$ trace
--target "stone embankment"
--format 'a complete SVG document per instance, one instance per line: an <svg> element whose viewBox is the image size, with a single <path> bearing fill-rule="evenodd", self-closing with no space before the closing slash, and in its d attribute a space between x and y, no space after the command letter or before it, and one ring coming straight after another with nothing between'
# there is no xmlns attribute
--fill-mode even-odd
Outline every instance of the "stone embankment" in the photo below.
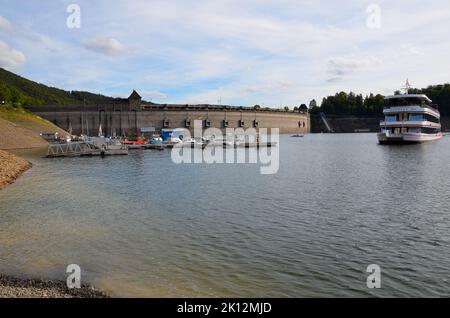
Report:
<svg viewBox="0 0 450 318"><path fill-rule="evenodd" d="M30 162L8 152L0 150L0 190L16 180L20 176L27 170L32 166Z"/></svg>
<svg viewBox="0 0 450 318"><path fill-rule="evenodd" d="M68 289L64 281L46 281L30 279L21 279L0 275L0 298L108 298L109 296L102 292L88 285L82 285L80 289Z"/></svg>

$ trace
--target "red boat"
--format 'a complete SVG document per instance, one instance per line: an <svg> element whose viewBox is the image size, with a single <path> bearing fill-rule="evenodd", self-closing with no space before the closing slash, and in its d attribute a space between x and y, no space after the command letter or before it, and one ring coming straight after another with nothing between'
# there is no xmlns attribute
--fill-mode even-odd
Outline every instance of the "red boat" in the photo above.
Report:
<svg viewBox="0 0 450 318"><path fill-rule="evenodd" d="M127 139L122 140L122 144L127 145L131 145L131 146L135 145L138 146L142 146L148 144L148 140L145 138L134 139L130 139L126 138Z"/></svg>

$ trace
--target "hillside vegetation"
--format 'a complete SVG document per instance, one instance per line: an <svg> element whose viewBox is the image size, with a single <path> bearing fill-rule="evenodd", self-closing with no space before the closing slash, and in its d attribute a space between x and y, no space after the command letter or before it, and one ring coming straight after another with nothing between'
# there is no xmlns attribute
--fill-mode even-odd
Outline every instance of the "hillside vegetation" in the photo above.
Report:
<svg viewBox="0 0 450 318"><path fill-rule="evenodd" d="M323 112L330 115L352 116L361 117L382 116L382 114L384 103L384 96L380 94L375 95L371 94L367 96L360 94L340 92L333 96L329 96L323 99L320 107L316 106L314 100L310 104L311 113L316 114ZM426 94L429 98L433 100L433 103L438 105L442 116L450 116L450 84L445 84L441 85L436 85L421 89L410 89L409 94Z"/></svg>
<svg viewBox="0 0 450 318"><path fill-rule="evenodd" d="M84 101L86 104L109 103L122 100L97 94L81 91L71 91L71 92L37 83L17 75L2 68L0 68L0 102L4 101L7 104L18 107L26 105L32 105L36 106L43 105L69 105L82 104Z"/></svg>
<svg viewBox="0 0 450 318"><path fill-rule="evenodd" d="M416 94L426 94L433 102L433 103L438 105L442 116L450 116L450 85L448 82L447 84L430 86L426 88L420 89L411 89L409 93Z"/></svg>
<svg viewBox="0 0 450 318"><path fill-rule="evenodd" d="M316 113L323 112L327 114L340 115L365 116L378 116L382 114L384 103L384 96L379 94L375 95L371 94L368 96L364 97L360 94L358 95L352 92L348 93L344 92L340 92L335 95L324 98L320 107L311 107L311 113Z"/></svg>

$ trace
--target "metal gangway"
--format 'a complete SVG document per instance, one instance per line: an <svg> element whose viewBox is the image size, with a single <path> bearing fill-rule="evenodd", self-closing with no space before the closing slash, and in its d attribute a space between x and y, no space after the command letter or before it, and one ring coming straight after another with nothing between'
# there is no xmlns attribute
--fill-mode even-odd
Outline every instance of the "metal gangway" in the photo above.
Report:
<svg viewBox="0 0 450 318"><path fill-rule="evenodd" d="M49 145L47 153L47 157L51 158L54 157L71 157L84 156L101 155L103 150L99 147L91 143L85 142L70 142L66 143L53 143Z"/></svg>
<svg viewBox="0 0 450 318"><path fill-rule="evenodd" d="M321 111L320 116L327 129L329 133L334 133L334 130L332 129L325 116L325 114L326 113L322 112Z"/></svg>

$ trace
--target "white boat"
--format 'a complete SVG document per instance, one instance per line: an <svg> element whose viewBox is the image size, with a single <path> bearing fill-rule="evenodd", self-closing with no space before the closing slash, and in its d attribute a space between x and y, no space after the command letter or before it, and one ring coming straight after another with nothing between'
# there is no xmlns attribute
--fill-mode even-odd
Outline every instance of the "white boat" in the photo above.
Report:
<svg viewBox="0 0 450 318"><path fill-rule="evenodd" d="M171 137L168 139L163 141L163 145L164 145L169 148L171 148L178 144L182 143L182 140L180 138L176 137Z"/></svg>
<svg viewBox="0 0 450 318"><path fill-rule="evenodd" d="M233 138L211 136L206 139L206 143L208 147L217 147L230 148L234 148L234 145Z"/></svg>
<svg viewBox="0 0 450 318"><path fill-rule="evenodd" d="M203 148L207 145L206 144L202 138L188 138L182 140L181 145L182 147L199 148Z"/></svg>
<svg viewBox="0 0 450 318"><path fill-rule="evenodd" d="M149 144L155 145L159 145L163 143L163 139L158 135L154 135L150 141Z"/></svg>
<svg viewBox="0 0 450 318"><path fill-rule="evenodd" d="M105 137L94 137L82 136L81 140L87 143L89 143L103 150L118 151L124 151L128 152L128 148L127 146L122 144L118 139L114 139Z"/></svg>
<svg viewBox="0 0 450 318"><path fill-rule="evenodd" d="M443 135L441 131L440 114L437 108L427 96L423 94L409 94L410 85L407 80L405 88L405 93L391 96L385 97L385 107L383 111L385 118L380 124L381 131L378 135L379 144L393 144L420 143L442 139Z"/></svg>

